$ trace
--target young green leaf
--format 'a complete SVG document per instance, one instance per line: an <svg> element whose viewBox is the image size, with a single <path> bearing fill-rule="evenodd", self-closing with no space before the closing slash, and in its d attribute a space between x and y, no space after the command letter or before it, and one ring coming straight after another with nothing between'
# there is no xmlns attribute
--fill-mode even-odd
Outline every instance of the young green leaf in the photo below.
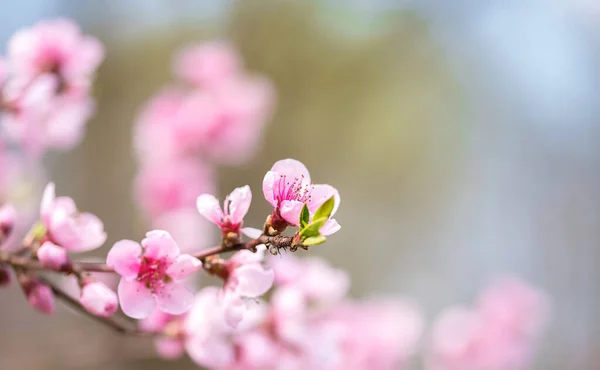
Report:
<svg viewBox="0 0 600 370"><path fill-rule="evenodd" d="M308 247L324 243L326 241L326 237L322 235L317 235L319 236L315 236L307 238L303 241L303 245Z"/></svg>
<svg viewBox="0 0 600 370"><path fill-rule="evenodd" d="M328 219L323 219L319 220L315 220L304 228L300 230L300 235L302 239L303 240L310 237L314 237L320 235L319 231L322 226L323 228L323 226L327 220Z"/></svg>
<svg viewBox="0 0 600 370"><path fill-rule="evenodd" d="M310 220L310 213L307 204L305 203L302 208L300 215L299 225L301 230L303 229L309 224Z"/></svg>
<svg viewBox="0 0 600 370"><path fill-rule="evenodd" d="M320 206L316 211L314 215L313 220L329 219L333 210L335 203L334 197L331 197Z"/></svg>

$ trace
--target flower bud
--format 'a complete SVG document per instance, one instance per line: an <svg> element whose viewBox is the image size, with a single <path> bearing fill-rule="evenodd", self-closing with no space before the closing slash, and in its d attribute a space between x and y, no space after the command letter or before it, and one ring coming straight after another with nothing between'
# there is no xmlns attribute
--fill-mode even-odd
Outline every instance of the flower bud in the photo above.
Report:
<svg viewBox="0 0 600 370"><path fill-rule="evenodd" d="M16 217L16 212L13 206L9 204L5 204L4 206L0 207L0 241L5 240L11 233L14 228Z"/></svg>
<svg viewBox="0 0 600 370"><path fill-rule="evenodd" d="M59 271L69 265L70 263L67 253L65 249L54 244L52 242L46 241L42 245L37 252L37 256L39 260L43 267Z"/></svg>
<svg viewBox="0 0 600 370"><path fill-rule="evenodd" d="M54 314L54 295L51 288L46 284L33 277L26 275L19 276L19 281L30 305L41 313L48 314Z"/></svg>
<svg viewBox="0 0 600 370"><path fill-rule="evenodd" d="M0 265L0 287L4 287L9 285L12 281L12 277L10 269L7 265Z"/></svg>
<svg viewBox="0 0 600 370"><path fill-rule="evenodd" d="M112 316L117 310L118 306L118 299L116 293L100 282L91 282L84 285L81 291L80 302L83 307L89 312L97 316L104 317Z"/></svg>

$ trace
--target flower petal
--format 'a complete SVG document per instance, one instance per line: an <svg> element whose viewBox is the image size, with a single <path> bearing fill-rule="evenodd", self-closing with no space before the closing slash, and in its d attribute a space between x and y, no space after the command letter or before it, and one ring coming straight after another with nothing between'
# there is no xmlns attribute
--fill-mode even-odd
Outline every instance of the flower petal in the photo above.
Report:
<svg viewBox="0 0 600 370"><path fill-rule="evenodd" d="M176 258L180 253L180 249L169 233L163 230L154 230L146 233L146 238L142 239L141 245L145 248L144 255L151 258L158 259L165 257L172 259Z"/></svg>
<svg viewBox="0 0 600 370"><path fill-rule="evenodd" d="M182 254L176 258L175 262L167 268L167 273L172 279L179 280L185 278L201 268L203 263L198 259L188 254Z"/></svg>
<svg viewBox="0 0 600 370"><path fill-rule="evenodd" d="M155 307L156 303L150 291L141 283L137 281L128 281L124 279L121 279L118 288L119 301L123 311L126 315L135 319L142 319L147 317L151 314Z"/></svg>
<svg viewBox="0 0 600 370"><path fill-rule="evenodd" d="M255 239L259 238L262 234L262 230L255 228L249 227L245 227L247 228L242 228L241 231L243 234L250 238Z"/></svg>
<svg viewBox="0 0 600 370"><path fill-rule="evenodd" d="M330 185L326 184L317 184L312 186L311 195L307 203L308 208L311 212L315 212L321 204L322 204L326 201L333 196L334 198L334 207L332 211L331 215L335 214L339 206L341 198L337 189Z"/></svg>
<svg viewBox="0 0 600 370"><path fill-rule="evenodd" d="M223 214L219 202L217 198L210 194L201 194L196 201L196 205L199 213L206 218L212 222L218 225L222 222Z"/></svg>
<svg viewBox="0 0 600 370"><path fill-rule="evenodd" d="M302 184L310 184L311 181L309 172L305 165L299 161L292 159L284 159L276 162L270 170L284 176L285 176L289 179L302 179Z"/></svg>
<svg viewBox="0 0 600 370"><path fill-rule="evenodd" d="M274 271L271 269L265 269L261 264L248 264L236 268L233 273L237 281L236 291L242 296L251 298L255 298L260 296L267 292L272 287L274 279Z"/></svg>
<svg viewBox="0 0 600 370"><path fill-rule="evenodd" d="M319 229L320 233L326 236L331 235L335 233L341 229L341 225L334 219L330 219Z"/></svg>
<svg viewBox="0 0 600 370"><path fill-rule="evenodd" d="M98 217L90 213L81 213L76 220L79 230L79 232L83 238L83 242L80 249L76 250L70 249L74 252L81 252L90 251L100 247L105 243L107 237L103 223Z"/></svg>
<svg viewBox="0 0 600 370"><path fill-rule="evenodd" d="M172 360L178 358L182 356L184 352L184 347L182 341L178 339L174 339L166 337L160 337L155 340L155 347L157 352L162 359Z"/></svg>
<svg viewBox="0 0 600 370"><path fill-rule="evenodd" d="M298 225L300 216L304 203L294 200L283 200L280 205L280 215L289 223L293 225Z"/></svg>
<svg viewBox="0 0 600 370"><path fill-rule="evenodd" d="M237 224L242 222L249 209L252 199L252 195L250 187L248 185L236 188L230 194L227 198L226 202L229 201L228 210L228 214L230 217L232 223Z"/></svg>
<svg viewBox="0 0 600 370"><path fill-rule="evenodd" d="M46 185L44 190L41 202L40 209L41 217L43 222L46 223L46 219L48 218L51 211L52 205L55 198L55 184L51 182Z"/></svg>
<svg viewBox="0 0 600 370"><path fill-rule="evenodd" d="M273 207L277 207L277 200L274 193L274 189L275 183L280 180L280 175L272 171L268 171L265 176L263 180L262 188L263 190L263 194L265 198Z"/></svg>
<svg viewBox="0 0 600 370"><path fill-rule="evenodd" d="M194 300L194 293L187 288L184 282L171 282L173 283L166 284L161 291L159 291L156 297L158 302L159 309L164 312L174 315L183 314L189 310Z"/></svg>
<svg viewBox="0 0 600 370"><path fill-rule="evenodd" d="M114 244L107 256L107 265L111 267L126 280L131 280L137 277L140 267L140 258L142 251L141 245L134 241L128 240L121 240Z"/></svg>
<svg viewBox="0 0 600 370"><path fill-rule="evenodd" d="M237 327L244 317L244 314L246 310L246 303L241 296L234 292L227 292L223 298L224 306L224 317L227 324L233 328L237 328Z"/></svg>
<svg viewBox="0 0 600 370"><path fill-rule="evenodd" d="M239 251L232 256L230 260L231 261L241 265L250 264L255 264L261 262L264 258L264 254L266 250L266 246L263 244L257 246L256 253L249 250L243 250Z"/></svg>
<svg viewBox="0 0 600 370"><path fill-rule="evenodd" d="M186 342L185 345L187 352L191 359L197 364L204 367L224 369L231 365L234 360L235 353L233 345L229 343L226 339L217 336L209 338L205 338L192 335Z"/></svg>

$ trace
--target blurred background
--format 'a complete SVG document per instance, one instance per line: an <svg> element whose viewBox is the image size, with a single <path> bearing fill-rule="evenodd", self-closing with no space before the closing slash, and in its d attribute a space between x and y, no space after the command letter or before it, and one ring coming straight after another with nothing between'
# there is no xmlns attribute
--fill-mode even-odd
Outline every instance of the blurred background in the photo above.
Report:
<svg viewBox="0 0 600 370"><path fill-rule="evenodd" d="M140 105L169 80L171 55L187 42L218 38L231 40L241 51L249 70L263 73L273 80L278 93L277 111L267 130L265 145L246 167L220 168L220 195L248 182L258 195L262 177L276 159L291 157L304 161L316 182L336 184L344 201L336 217L344 228L323 248L311 250L350 272L353 296L406 295L421 303L429 319L449 304L467 303L497 275L510 271L549 292L554 304L552 324L540 348L534 369L597 369L600 358L600 268L600 63L600 7L592 0L311 0L167 1L151 0L24 0L7 2L0 18L0 45L16 30L44 18L70 16L104 43L108 52L95 84L99 112L90 123L85 141L74 151L49 157L50 177L56 182L60 194L70 194L82 208L103 218L109 237L107 245L122 238L140 239L144 231L132 197L132 183L136 169L131 147L132 125ZM16 285L0 296L0 369L132 369L195 368L186 359L172 364L153 359L152 344L143 340L121 338L101 326L61 308L52 320L37 314L26 305ZM270 207L257 196L248 223L258 225Z"/></svg>

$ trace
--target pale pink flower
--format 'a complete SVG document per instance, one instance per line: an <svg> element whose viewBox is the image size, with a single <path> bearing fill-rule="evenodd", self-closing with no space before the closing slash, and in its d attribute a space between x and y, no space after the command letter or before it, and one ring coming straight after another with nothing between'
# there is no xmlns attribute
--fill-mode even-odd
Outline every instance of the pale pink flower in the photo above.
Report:
<svg viewBox="0 0 600 370"><path fill-rule="evenodd" d="M238 234L240 233L244 218L250 206L252 198L251 188L247 185L235 189L225 198L222 209L217 198L210 194L202 194L198 197L196 202L197 208L200 214L210 221L218 225L221 229L224 236L231 232Z"/></svg>
<svg viewBox="0 0 600 370"><path fill-rule="evenodd" d="M13 230L15 226L16 218L17 218L15 208L10 204L4 204L0 209L0 242L4 241L8 237L9 237Z"/></svg>
<svg viewBox="0 0 600 370"><path fill-rule="evenodd" d="M275 207L275 215L282 218L289 224L294 226L298 225L301 211L305 203L312 214L329 198L334 197L335 203L331 216L334 215L340 203L340 197L338 192L333 186L321 184L312 185L310 175L308 169L299 161L292 159L286 159L278 161L274 164L270 171L268 171L263 180L263 192L266 200ZM341 227L334 218L330 218L320 230L323 235L329 235L338 231Z"/></svg>
<svg viewBox="0 0 600 370"><path fill-rule="evenodd" d="M136 194L138 201L142 208L153 221L167 212L194 207L198 194L212 191L214 186L213 171L201 162L190 159L182 159L171 162L148 164L142 168L136 179Z"/></svg>
<svg viewBox="0 0 600 370"><path fill-rule="evenodd" d="M226 262L226 266L228 273L225 281L223 298L225 305L225 316L227 323L235 328L243 318L245 313L248 308L245 298L257 298L263 295L272 287L274 279L274 273L272 269L265 267L262 263L266 248L263 244L257 247L257 252L253 252L246 250L239 251Z"/></svg>
<svg viewBox="0 0 600 370"><path fill-rule="evenodd" d="M40 247L37 251L37 257L43 267L44 267L58 271L66 267L70 264L70 261L65 248L56 245L49 241L45 241Z"/></svg>
<svg viewBox="0 0 600 370"><path fill-rule="evenodd" d="M116 293L100 282L91 282L84 285L81 291L80 300L81 305L89 312L97 316L104 317L112 316L118 310L118 299Z"/></svg>
<svg viewBox="0 0 600 370"><path fill-rule="evenodd" d="M46 314L53 314L55 306L54 301L54 295L51 288L49 286L34 278L29 278L21 285L26 295L28 301L31 306L40 312Z"/></svg>
<svg viewBox="0 0 600 370"><path fill-rule="evenodd" d="M227 43L223 42L207 42L203 43L190 45L184 48L176 55L173 68L176 75L189 83L201 86L208 86L218 84L240 73L242 62L240 57L235 49Z"/></svg>
<svg viewBox="0 0 600 370"><path fill-rule="evenodd" d="M203 266L198 259L190 255L180 253L179 248L168 232L160 230L154 230L146 234L146 238L140 244L126 239L116 243L109 252L107 259L107 265L111 266L122 277L118 289L119 300L123 312L129 316L138 319L144 318L151 314L157 305L161 311L172 314L182 314L190 308L193 300L193 294L187 287L183 280Z"/></svg>
<svg viewBox="0 0 600 370"><path fill-rule="evenodd" d="M41 219L47 229L50 240L56 244L72 252L83 252L92 250L101 246L106 241L106 234L104 231L102 221L94 215L90 213L79 213L73 200L68 197L61 197L55 198L55 187L53 183L49 183L45 188L41 204Z"/></svg>
<svg viewBox="0 0 600 370"><path fill-rule="evenodd" d="M241 77L230 79L207 92L210 100L206 104L211 107L212 117L202 116L202 126L203 130L201 150L212 159L219 162L229 164L238 164L248 160L258 149L263 130L272 113L274 102L274 89L267 79L259 77ZM188 117L198 116L197 112L199 104L193 102L183 107L190 112L182 111Z"/></svg>
<svg viewBox="0 0 600 370"><path fill-rule="evenodd" d="M44 73L56 73L62 80L64 85L87 85L103 58L103 47L97 39L83 35L76 23L67 19L56 19L58 20L42 21L29 28L18 30L8 42L8 60L11 66L11 70L20 77L30 79Z"/></svg>

